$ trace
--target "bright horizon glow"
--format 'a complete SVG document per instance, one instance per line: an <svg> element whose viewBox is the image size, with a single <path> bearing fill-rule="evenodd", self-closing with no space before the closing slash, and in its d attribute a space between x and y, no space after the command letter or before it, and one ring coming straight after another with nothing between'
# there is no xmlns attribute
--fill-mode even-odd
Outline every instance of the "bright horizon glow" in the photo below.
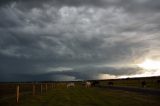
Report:
<svg viewBox="0 0 160 106"><path fill-rule="evenodd" d="M139 64L137 64L138 66L144 69L149 70L160 70L160 61L152 60L150 59L146 59L145 61Z"/></svg>
<svg viewBox="0 0 160 106"><path fill-rule="evenodd" d="M134 77L144 77L155 76L159 76L160 74L160 61L149 59L145 59L142 63L138 64L135 64L139 67L143 69L141 70L145 72L142 73L133 75L125 76L121 76L117 78L126 78L131 77L129 78Z"/></svg>
<svg viewBox="0 0 160 106"><path fill-rule="evenodd" d="M137 66L141 68L142 73L138 73L134 75L126 75L114 76L116 75L103 74L99 75L100 79L111 79L126 78L134 78L143 77L160 76L160 61L149 59L145 59L142 63L136 64L128 64L127 66L133 67ZM123 65L116 65L119 67L123 67ZM107 65L100 65L102 66L106 66ZM107 66L112 66L113 65L109 65Z"/></svg>

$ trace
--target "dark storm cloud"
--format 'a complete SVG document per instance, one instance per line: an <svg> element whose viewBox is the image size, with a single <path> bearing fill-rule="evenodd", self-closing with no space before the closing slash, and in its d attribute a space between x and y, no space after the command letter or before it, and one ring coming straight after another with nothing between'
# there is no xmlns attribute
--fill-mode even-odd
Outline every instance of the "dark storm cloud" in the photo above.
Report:
<svg viewBox="0 0 160 106"><path fill-rule="evenodd" d="M56 71L44 73L40 73L36 74L30 73L31 74L27 73L26 74L18 73L17 75L17 73L14 75L19 77L16 78L15 76L14 80L14 81L18 81L19 79L20 78L25 81L34 81L51 80L88 80L88 79L92 80L97 79L101 79L101 75L105 75L106 74L111 76L115 76L117 75L119 76L128 74L126 75L134 75L136 73L140 73L138 74L142 73L140 68L136 67L127 67L129 68L123 67L119 68L111 67L96 67L92 66L94 67L83 67L72 70L62 71Z"/></svg>
<svg viewBox="0 0 160 106"><path fill-rule="evenodd" d="M38 0L9 0L0 2L0 25L0 72L1 70L0 79L1 81L14 80L70 80L97 79L104 78L104 75L119 77L118 76L139 74L143 73L142 69L137 68L137 66L130 66L139 60L143 60L147 56L153 58L158 56L160 48L160 39L159 35L160 23L160 16L159 11L160 3L159 1L145 0L133 0L135 1L127 0ZM123 65L123 67L119 67L119 65Z"/></svg>
<svg viewBox="0 0 160 106"><path fill-rule="evenodd" d="M99 1L95 0L37 0L39 1L35 0L26 0L28 1L24 0L1 0L0 5L1 6L5 6L11 4L13 2L15 2L19 4L23 4L22 8L23 7L28 8L32 8L37 7L42 8L44 4L51 4L53 6L57 6L55 7L62 6L81 6L85 5L92 6L105 6L107 3L107 1L103 0L97 0ZM21 7L20 5L19 7Z"/></svg>
<svg viewBox="0 0 160 106"><path fill-rule="evenodd" d="M123 7L121 8L125 8L126 11L133 12L147 12L148 10L151 11L158 12L160 9L159 5L160 1L156 0L157 1L147 0L132 0L134 1L126 0L37 0L39 1L35 0L26 0L28 1L24 0L1 0L0 2L0 6L5 6L10 4L14 2L18 3L19 5L20 3L19 7L22 7L24 10L24 6L26 8L31 8L38 7L42 8L44 4L49 4L53 6L58 6L56 7L61 6L90 6L101 7L99 8L105 7L105 8L107 7L114 6L118 8Z"/></svg>

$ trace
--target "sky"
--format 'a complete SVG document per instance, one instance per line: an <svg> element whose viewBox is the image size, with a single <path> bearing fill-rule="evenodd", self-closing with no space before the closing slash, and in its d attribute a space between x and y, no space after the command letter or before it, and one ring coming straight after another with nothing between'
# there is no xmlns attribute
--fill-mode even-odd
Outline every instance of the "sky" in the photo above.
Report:
<svg viewBox="0 0 160 106"><path fill-rule="evenodd" d="M160 61L160 0L1 0L0 3L0 81L37 81L56 80L61 81L97 79L107 79L127 77L155 76L160 75L160 68L152 69L146 69L137 64L143 63L146 59L150 59L154 61Z"/></svg>

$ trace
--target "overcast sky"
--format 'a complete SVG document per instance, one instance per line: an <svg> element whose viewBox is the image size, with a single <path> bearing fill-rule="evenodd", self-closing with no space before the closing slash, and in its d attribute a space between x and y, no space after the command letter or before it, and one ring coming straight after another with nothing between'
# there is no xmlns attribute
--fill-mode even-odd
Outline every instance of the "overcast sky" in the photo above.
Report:
<svg viewBox="0 0 160 106"><path fill-rule="evenodd" d="M119 78L124 76L131 77L129 76L143 75L147 71L135 65L143 61L147 58L154 59L160 59L160 0L1 0L0 3L0 81L28 81L51 80L75 80L98 79ZM148 75L157 75L153 69Z"/></svg>

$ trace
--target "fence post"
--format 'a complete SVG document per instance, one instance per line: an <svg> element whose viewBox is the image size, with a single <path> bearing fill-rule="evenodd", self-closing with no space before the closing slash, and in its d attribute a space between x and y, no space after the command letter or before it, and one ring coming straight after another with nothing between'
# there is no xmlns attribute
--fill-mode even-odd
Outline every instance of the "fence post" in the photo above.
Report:
<svg viewBox="0 0 160 106"><path fill-rule="evenodd" d="M52 84L52 90L53 88L53 82Z"/></svg>
<svg viewBox="0 0 160 106"><path fill-rule="evenodd" d="M33 86L31 87L33 87L32 91L32 95L35 96L35 84L33 84Z"/></svg>
<svg viewBox="0 0 160 106"><path fill-rule="evenodd" d="M46 84L46 93L47 91L47 82Z"/></svg>
<svg viewBox="0 0 160 106"><path fill-rule="evenodd" d="M41 95L43 91L43 84L41 84Z"/></svg>
<svg viewBox="0 0 160 106"><path fill-rule="evenodd" d="M54 82L54 89L56 87Z"/></svg>
<svg viewBox="0 0 160 106"><path fill-rule="evenodd" d="M19 100L19 85L17 85L16 90L16 101L18 104Z"/></svg>

